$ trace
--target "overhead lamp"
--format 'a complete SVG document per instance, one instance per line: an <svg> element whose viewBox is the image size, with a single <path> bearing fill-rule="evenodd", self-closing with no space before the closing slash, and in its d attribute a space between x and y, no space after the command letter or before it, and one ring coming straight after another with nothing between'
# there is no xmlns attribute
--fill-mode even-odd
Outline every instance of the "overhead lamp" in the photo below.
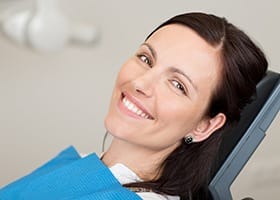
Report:
<svg viewBox="0 0 280 200"><path fill-rule="evenodd" d="M57 5L57 0L36 0L33 8L22 10L18 12L10 14L3 19L2 24L2 31L11 39L21 44L27 45L35 49L43 51L56 51L60 50L68 43L75 40L75 43L86 44L94 43L97 39L98 35L97 29L93 26L88 24L80 23L74 23L69 20L60 10Z"/></svg>

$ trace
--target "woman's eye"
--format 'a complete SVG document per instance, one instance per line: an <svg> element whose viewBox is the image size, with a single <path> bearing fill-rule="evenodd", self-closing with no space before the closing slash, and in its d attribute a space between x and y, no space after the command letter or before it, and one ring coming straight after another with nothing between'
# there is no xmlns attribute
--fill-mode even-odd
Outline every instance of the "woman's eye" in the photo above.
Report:
<svg viewBox="0 0 280 200"><path fill-rule="evenodd" d="M185 87L179 82L175 80L171 80L171 82L175 88L176 88L182 92L182 93L186 95L187 93Z"/></svg>
<svg viewBox="0 0 280 200"><path fill-rule="evenodd" d="M152 64L149 58L145 55L138 55L138 57L141 61L150 66L152 66Z"/></svg>

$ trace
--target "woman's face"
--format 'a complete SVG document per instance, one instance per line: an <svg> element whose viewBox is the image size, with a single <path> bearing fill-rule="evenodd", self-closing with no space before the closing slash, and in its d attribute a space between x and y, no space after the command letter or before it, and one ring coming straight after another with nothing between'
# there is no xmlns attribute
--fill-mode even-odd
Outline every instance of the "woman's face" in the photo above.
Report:
<svg viewBox="0 0 280 200"><path fill-rule="evenodd" d="M126 141L132 144L147 148L153 150L162 150L168 148L175 149L181 142L183 137L190 135L194 136L194 132L199 129L202 121L205 120L204 114L210 100L211 95L217 84L220 72L219 53L219 49L211 46L200 37L192 30L184 26L175 24L162 27L157 31L143 44L139 48L135 54L124 63L118 75L113 92L108 114L105 120L106 129L116 138Z"/></svg>

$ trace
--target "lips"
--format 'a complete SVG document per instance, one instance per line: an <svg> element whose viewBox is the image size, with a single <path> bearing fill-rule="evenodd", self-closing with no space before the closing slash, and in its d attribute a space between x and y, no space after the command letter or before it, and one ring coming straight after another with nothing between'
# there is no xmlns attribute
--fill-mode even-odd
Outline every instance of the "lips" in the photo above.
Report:
<svg viewBox="0 0 280 200"><path fill-rule="evenodd" d="M154 119L146 110L146 109L142 108L144 107L140 105L140 104L130 97L128 95L122 94L122 103L124 107L135 115L142 118L147 119L153 120Z"/></svg>

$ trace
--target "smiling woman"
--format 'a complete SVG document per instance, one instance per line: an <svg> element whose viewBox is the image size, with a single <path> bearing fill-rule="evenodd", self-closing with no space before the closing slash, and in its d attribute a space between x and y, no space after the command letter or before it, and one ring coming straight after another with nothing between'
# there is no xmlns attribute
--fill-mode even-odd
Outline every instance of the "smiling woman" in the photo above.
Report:
<svg viewBox="0 0 280 200"><path fill-rule="evenodd" d="M220 69L218 49L211 46L194 32L190 29L177 24L173 24L164 27L155 32L137 52L135 56L131 57L123 66L119 74L114 91L109 112L106 119L106 128L117 138L135 144L142 151L141 147L144 147L144 153L150 155L150 151L158 150L157 155L154 159L159 160L158 156L164 157L173 150L181 143L181 139L187 136L187 133L193 132L194 140L198 142L208 137L211 133L211 131L220 128L224 123L226 118L223 114L219 114L212 119L212 122L209 127L208 119L202 119L206 109L212 93L219 80ZM191 130L197 127L202 131ZM152 169L152 165L148 168ZM158 152L163 151L163 154Z"/></svg>
<svg viewBox="0 0 280 200"><path fill-rule="evenodd" d="M53 183L46 181L53 177L52 181L59 183L65 183L64 178L75 185L65 185L66 191L60 188L62 184L57 184L57 196L48 199L69 199L78 194L85 199L148 199L188 200L209 199L208 187L209 181L222 134L226 134L227 128L238 122L241 110L250 100L256 89L256 85L265 74L267 67L267 62L263 53L251 40L246 34L224 19L216 16L203 13L188 13L174 17L162 24L151 33L133 56L126 61L121 68L117 77L105 123L106 130L114 137L111 144L100 160L93 157L87 157L73 166L60 171L55 174L43 171L45 181L40 181L40 188L45 192L55 188ZM56 165L61 165L56 157L55 162L47 165L47 170L53 170ZM73 172L87 172L90 167L90 173L77 175ZM19 188L18 184L7 186L7 190L14 187ZM34 182L27 179L29 184L34 188ZM78 184L86 184L88 179L88 185L82 187ZM88 193L97 195L89 198ZM72 182L71 176L79 183ZM28 196L22 196L26 199L33 199ZM28 193L35 199L36 195ZM59 158L66 156L64 152ZM43 173L39 170L36 175ZM116 183L122 184L117 188Z"/></svg>
<svg viewBox="0 0 280 200"><path fill-rule="evenodd" d="M219 146L221 135L226 133L226 129L239 120L240 112L255 91L256 85L266 72L267 62L263 53L251 40L246 34L222 18L202 13L189 13L176 16L162 24L151 33L133 56L126 61L122 67L117 78L105 124L108 131L114 137L109 149L104 153L103 162L110 167L118 163L122 163L135 173L142 180L128 183L124 185L129 188L144 188L146 192L138 193L142 197L148 194L153 195L158 194L157 198L176 199L210 199L207 189L215 156Z"/></svg>

